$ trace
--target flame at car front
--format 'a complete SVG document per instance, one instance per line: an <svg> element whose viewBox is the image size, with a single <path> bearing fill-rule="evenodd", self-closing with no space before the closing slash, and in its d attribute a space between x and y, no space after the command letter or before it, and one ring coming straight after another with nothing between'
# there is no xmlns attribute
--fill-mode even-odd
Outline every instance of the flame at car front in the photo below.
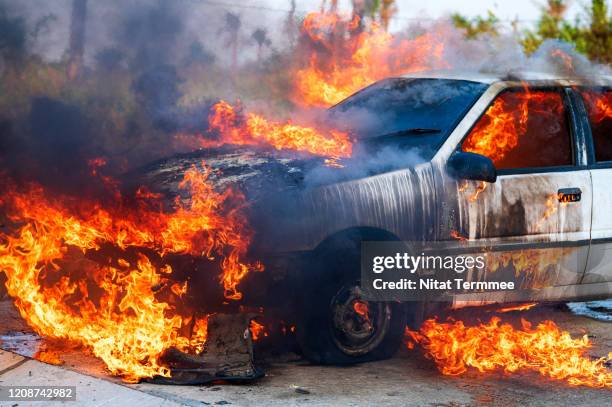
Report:
<svg viewBox="0 0 612 407"><path fill-rule="evenodd" d="M187 254L220 259L220 282L228 299L241 298L237 286L248 272L262 270L260 263L245 263L244 257L251 238L251 232L243 214L244 197L236 191L215 192L208 180L209 171L205 168L188 170L180 186L189 193L189 204L176 199L174 212L165 213L159 209L159 201L149 197L139 199L136 207L127 206L122 199L107 205L92 199L71 197L54 194L38 185L18 186L5 179L5 195L2 204L10 220L15 226L15 233L0 233L0 269L6 274L8 293L12 296L21 315L40 335L74 342L89 349L104 362L111 373L120 375L127 381L136 381L142 377L169 376L169 369L159 360L164 351L172 347L189 352L200 352L206 339L207 315L194 316L183 301L189 283L173 280L173 267L164 259L167 254ZM91 253L101 256L94 261L87 256Z"/></svg>

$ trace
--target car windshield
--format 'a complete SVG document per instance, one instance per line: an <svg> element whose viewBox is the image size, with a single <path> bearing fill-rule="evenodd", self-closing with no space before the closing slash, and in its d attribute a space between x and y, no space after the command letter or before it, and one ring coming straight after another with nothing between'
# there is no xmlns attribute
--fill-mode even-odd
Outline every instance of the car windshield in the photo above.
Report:
<svg viewBox="0 0 612 407"><path fill-rule="evenodd" d="M422 159L429 161L468 110L487 87L486 84L462 80L393 78L381 81L357 93L330 109L331 119L335 122L349 124L351 130L369 150L376 151L389 146L395 148L417 150Z"/></svg>

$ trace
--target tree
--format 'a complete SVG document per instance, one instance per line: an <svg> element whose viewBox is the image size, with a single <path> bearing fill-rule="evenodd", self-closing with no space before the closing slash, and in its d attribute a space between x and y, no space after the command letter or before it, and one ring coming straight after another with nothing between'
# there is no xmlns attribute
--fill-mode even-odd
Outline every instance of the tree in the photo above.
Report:
<svg viewBox="0 0 612 407"><path fill-rule="evenodd" d="M231 12L225 12L225 27L221 29L229 35L226 41L227 46L231 47L232 55L232 67L234 71L237 67L238 46L239 38L239 33L241 26L241 20L239 16Z"/></svg>
<svg viewBox="0 0 612 407"><path fill-rule="evenodd" d="M353 13L353 19L358 19L358 24L355 25L352 33L351 34L355 36L360 34L364 29L364 24L363 22L366 11L366 7L365 0L352 0Z"/></svg>
<svg viewBox="0 0 612 407"><path fill-rule="evenodd" d="M380 14L380 20L381 24L385 30L388 30L390 21L392 17L397 11L394 0L382 0L381 2L379 14Z"/></svg>
<svg viewBox="0 0 612 407"><path fill-rule="evenodd" d="M565 0L547 0L546 6L541 7L541 14L538 20L535 30L527 30L524 34L522 42L526 52L531 53L537 49L545 39L560 39L569 42L575 42L575 35L571 31L571 27L564 19L568 6Z"/></svg>
<svg viewBox="0 0 612 407"><path fill-rule="evenodd" d="M266 30L262 28L258 28L252 33L252 37L255 41L258 47L257 54L258 61L261 61L263 48L264 46L271 47L272 42L268 36Z"/></svg>
<svg viewBox="0 0 612 407"><path fill-rule="evenodd" d="M451 15L452 23L458 28L463 30L467 38L473 39L481 35L486 34L497 36L498 34L498 27L499 19L490 11L488 11L486 19L480 16L470 19L463 16L457 13Z"/></svg>
<svg viewBox="0 0 612 407"><path fill-rule="evenodd" d="M586 24L578 19L571 23L564 18L567 10L567 4L565 0L548 0L547 5L542 9L542 13L535 30L527 30L522 42L526 52L530 53L535 51L545 39L558 39L573 44L578 52L585 54L589 59L602 63L612 63L612 16L610 16L606 0L592 0L590 7L586 9Z"/></svg>
<svg viewBox="0 0 612 407"><path fill-rule="evenodd" d="M3 5L0 3L0 55L7 61L15 62L21 59L25 53L26 48L27 32L24 19L20 17L13 17L9 16Z"/></svg>
<svg viewBox="0 0 612 407"><path fill-rule="evenodd" d="M388 30L390 20L397 11L397 7L395 5L395 0L353 0L353 15L360 18L361 27L363 30L363 18L367 15L373 21L378 21L385 30ZM336 10L337 6L337 1L332 1L332 5Z"/></svg>
<svg viewBox="0 0 612 407"><path fill-rule="evenodd" d="M290 8L285 21L284 30L287 35L288 40L291 47L294 46L298 36L298 28L296 22L296 18L295 14L296 8L296 0L290 0Z"/></svg>
<svg viewBox="0 0 612 407"><path fill-rule="evenodd" d="M73 79L79 75L82 67L85 41L85 33L87 9L87 0L73 0L72 9L69 46L68 53L68 61L67 74L69 79Z"/></svg>
<svg viewBox="0 0 612 407"><path fill-rule="evenodd" d="M557 39L573 45L577 51L587 56L590 60L608 64L612 63L612 17L606 0L591 0L591 4L585 11L584 19L577 18L573 21L568 21L565 16L568 8L567 0L547 0L546 4L541 8L541 13L534 29L523 31L520 40L525 52L529 54L535 52L546 39ZM468 38L474 38L484 34L497 34L498 30L497 26L498 20L493 13L489 12L487 18L479 17L469 19L458 14L451 16L455 26L464 30Z"/></svg>
<svg viewBox="0 0 612 407"><path fill-rule="evenodd" d="M590 29L584 32L584 52L592 59L601 62L612 63L612 18L605 0L593 0L590 12Z"/></svg>
<svg viewBox="0 0 612 407"><path fill-rule="evenodd" d="M193 64L209 65L214 63L216 58L214 54L208 50L198 41L193 41L189 49L189 52L185 60L186 65Z"/></svg>

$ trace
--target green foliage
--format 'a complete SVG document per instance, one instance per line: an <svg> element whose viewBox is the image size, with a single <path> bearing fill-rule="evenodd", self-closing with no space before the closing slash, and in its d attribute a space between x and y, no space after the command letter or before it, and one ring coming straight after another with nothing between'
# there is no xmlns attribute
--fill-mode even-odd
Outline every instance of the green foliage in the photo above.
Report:
<svg viewBox="0 0 612 407"><path fill-rule="evenodd" d="M466 37L472 39L484 34L494 35L494 36L498 35L498 25L499 21L492 11L488 11L486 19L480 16L470 19L469 19L457 13L451 15L451 18L455 26L465 31Z"/></svg>
<svg viewBox="0 0 612 407"><path fill-rule="evenodd" d="M544 41L548 39L558 39L573 44L578 51L586 55L589 59L602 63L612 63L612 20L606 0L592 0L590 6L585 10L586 18L584 22L579 18L572 22L565 19L567 0L548 0L547 4L542 8L542 12L535 29L526 31L522 42L526 52L531 53Z"/></svg>
<svg viewBox="0 0 612 407"><path fill-rule="evenodd" d="M396 1L394 0L368 0L370 1L360 2L353 1L353 13L361 16L365 15L371 19L371 21L376 21L380 23L384 29L388 29L389 23L393 15L397 12ZM337 2L333 2L333 3L329 10L334 10L337 6Z"/></svg>
<svg viewBox="0 0 612 407"><path fill-rule="evenodd" d="M608 63L612 63L612 16L605 0L593 0L590 15L591 19L590 28L583 33L584 41L583 47L586 54L591 58L598 61Z"/></svg>
<svg viewBox="0 0 612 407"><path fill-rule="evenodd" d="M534 28L522 32L520 40L527 54L533 53L545 40L552 39L560 40L574 45L577 51L585 55L591 60L601 63L612 64L612 16L606 0L591 0L591 4L585 10L582 18L578 17L574 21L570 21L565 17L568 7L568 0L547 0L546 4L542 6L540 16ZM466 38L475 38L483 34L498 34L498 21L493 13L489 11L486 18L480 16L473 19L469 19L459 14L454 14L452 18L454 25L465 31Z"/></svg>
<svg viewBox="0 0 612 407"><path fill-rule="evenodd" d="M97 151L104 151L108 157L119 154L124 150L138 145L138 140L128 140L126 136L131 134L130 128L136 121L141 129L147 128L147 136L156 136L153 130L149 130L147 120L139 117L139 106L135 99L131 88L132 78L128 71L114 72L99 71L87 74L77 81L67 79L65 63L48 63L35 56L26 56L19 64L19 69L7 69L0 77L0 121L11 121L20 132L20 137L26 139L28 135L28 123L33 100L40 98L49 98L70 106L78 106L91 126L88 136L97 147Z"/></svg>

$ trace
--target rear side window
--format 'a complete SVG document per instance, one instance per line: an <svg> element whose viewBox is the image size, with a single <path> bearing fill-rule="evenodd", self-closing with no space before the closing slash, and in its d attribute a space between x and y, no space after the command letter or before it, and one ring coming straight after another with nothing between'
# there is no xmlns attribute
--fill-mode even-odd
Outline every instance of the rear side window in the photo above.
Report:
<svg viewBox="0 0 612 407"><path fill-rule="evenodd" d="M462 144L462 151L485 155L493 160L497 169L504 170L562 166L573 165L572 142L562 93L555 90L536 90L522 89L503 92L496 98L476 124Z"/></svg>
<svg viewBox="0 0 612 407"><path fill-rule="evenodd" d="M607 161L612 161L612 90L588 90L581 92L587 111L592 133L595 151L596 161L600 162Z"/></svg>

